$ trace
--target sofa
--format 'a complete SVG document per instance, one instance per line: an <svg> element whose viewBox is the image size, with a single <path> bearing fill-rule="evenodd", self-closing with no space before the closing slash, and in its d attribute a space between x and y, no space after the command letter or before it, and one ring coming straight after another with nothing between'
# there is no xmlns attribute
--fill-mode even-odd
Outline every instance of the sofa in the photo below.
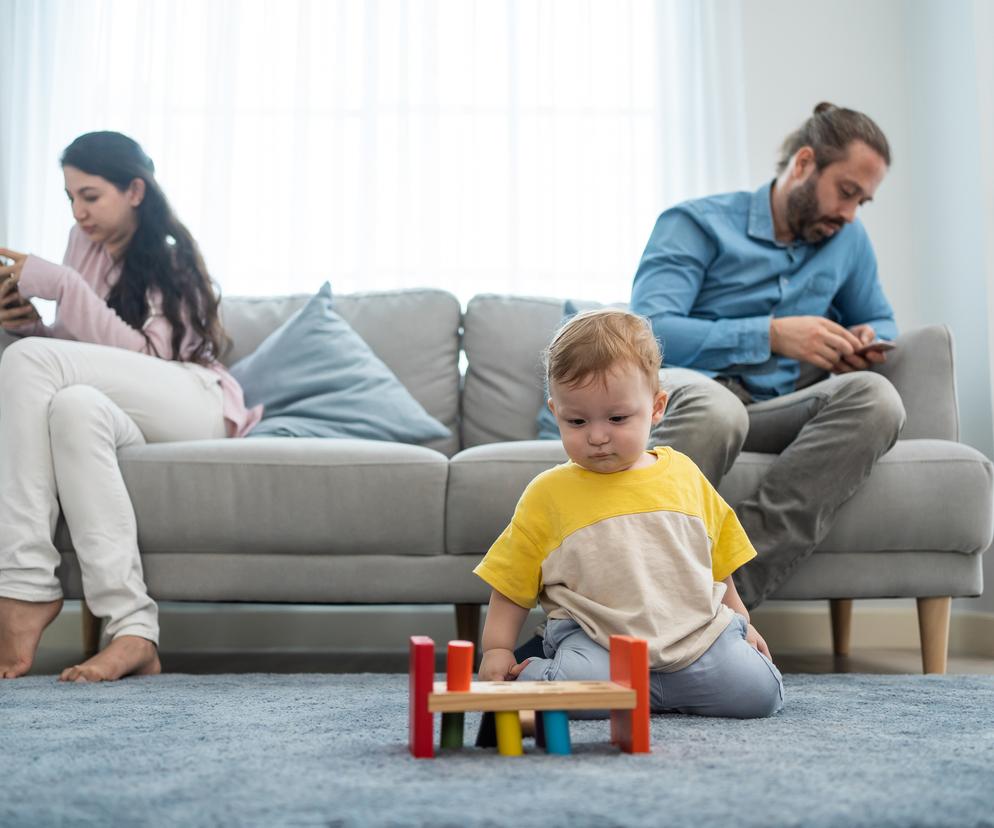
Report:
<svg viewBox="0 0 994 828"><path fill-rule="evenodd" d="M475 640L488 590L471 570L509 520L519 495L531 477L566 458L559 441L537 440L536 416L544 398L540 353L563 316L561 300L503 295L477 295L463 310L454 296L442 290L422 289L335 296L334 307L430 414L450 428L451 436L422 445L356 440L257 438L148 445L121 450L120 464L136 510L144 569L150 592L157 600L334 604L454 604L459 637ZM900 441L879 463L858 496L845 505L825 542L776 593L777 600L829 600L836 653L846 652L853 599L913 596L918 600L924 671L944 672L951 597L976 596L982 591L981 556L992 538L992 465L982 454L959 442L951 335L937 325L905 334L881 371L896 385L909 415ZM308 300L307 295L272 298L224 298L221 316L233 344L225 360L230 365L249 353ZM732 504L754 491L774 456L744 452L719 487ZM56 540L63 561L58 573L67 598L82 598L79 569L65 524L60 519ZM84 612L86 649L96 649L99 626Z"/></svg>

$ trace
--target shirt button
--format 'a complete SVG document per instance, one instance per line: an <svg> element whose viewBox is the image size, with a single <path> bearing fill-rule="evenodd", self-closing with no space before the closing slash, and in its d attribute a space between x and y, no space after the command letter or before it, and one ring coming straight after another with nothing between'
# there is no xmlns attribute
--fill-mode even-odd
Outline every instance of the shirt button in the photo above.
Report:
<svg viewBox="0 0 994 828"><path fill-rule="evenodd" d="M781 276L779 280L780 284L782 288L786 288L788 284L788 280L786 276Z"/></svg>

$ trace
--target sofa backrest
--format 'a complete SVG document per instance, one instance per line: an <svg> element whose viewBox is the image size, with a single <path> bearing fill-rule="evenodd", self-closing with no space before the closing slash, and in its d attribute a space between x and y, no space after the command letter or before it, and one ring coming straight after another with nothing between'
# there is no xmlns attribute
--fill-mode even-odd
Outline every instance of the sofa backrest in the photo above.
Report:
<svg viewBox="0 0 994 828"><path fill-rule="evenodd" d="M563 301L559 299L483 294L470 299L463 320L463 344L468 364L463 391L462 434L464 448L495 442L536 439L537 434L537 415L545 400L544 377L541 355L563 317Z"/></svg>
<svg viewBox="0 0 994 828"><path fill-rule="evenodd" d="M453 436L425 444L450 456L459 450L459 334L461 310L458 300L449 292L433 289L404 290L334 295L333 306L398 378L412 395L428 412L451 430ZM223 360L228 366L252 352L274 330L307 302L309 294L283 297L223 297L221 305L222 321L233 345Z"/></svg>

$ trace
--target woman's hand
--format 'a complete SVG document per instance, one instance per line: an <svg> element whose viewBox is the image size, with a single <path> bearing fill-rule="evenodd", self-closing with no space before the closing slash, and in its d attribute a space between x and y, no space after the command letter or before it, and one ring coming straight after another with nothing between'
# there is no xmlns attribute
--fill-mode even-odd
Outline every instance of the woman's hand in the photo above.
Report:
<svg viewBox="0 0 994 828"><path fill-rule="evenodd" d="M20 329L39 320L40 316L32 303L21 296L17 286L27 255L4 248L0 248L0 327L16 332Z"/></svg>
<svg viewBox="0 0 994 828"><path fill-rule="evenodd" d="M514 680L527 664L527 661L517 664L513 651L505 649L492 649L484 652L478 674L481 681L501 681Z"/></svg>
<svg viewBox="0 0 994 828"><path fill-rule="evenodd" d="M27 254L21 253L8 249L0 247L0 279L6 279L6 277L12 277L15 283L19 280L22 269L27 258Z"/></svg>

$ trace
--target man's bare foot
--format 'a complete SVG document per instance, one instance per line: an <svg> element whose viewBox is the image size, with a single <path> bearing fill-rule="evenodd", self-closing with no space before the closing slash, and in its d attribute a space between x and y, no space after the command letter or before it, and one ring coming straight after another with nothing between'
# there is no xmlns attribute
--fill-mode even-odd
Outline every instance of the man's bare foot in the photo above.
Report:
<svg viewBox="0 0 994 828"><path fill-rule="evenodd" d="M66 668L60 675L60 681L79 682L113 681L129 675L138 676L160 674L161 665L155 644L147 639L131 635L122 635L112 640L107 647L91 658L81 664Z"/></svg>
<svg viewBox="0 0 994 828"><path fill-rule="evenodd" d="M0 679L13 678L24 675L30 669L43 631L54 619L61 609L63 603L62 599L49 602L32 602L0 597Z"/></svg>

